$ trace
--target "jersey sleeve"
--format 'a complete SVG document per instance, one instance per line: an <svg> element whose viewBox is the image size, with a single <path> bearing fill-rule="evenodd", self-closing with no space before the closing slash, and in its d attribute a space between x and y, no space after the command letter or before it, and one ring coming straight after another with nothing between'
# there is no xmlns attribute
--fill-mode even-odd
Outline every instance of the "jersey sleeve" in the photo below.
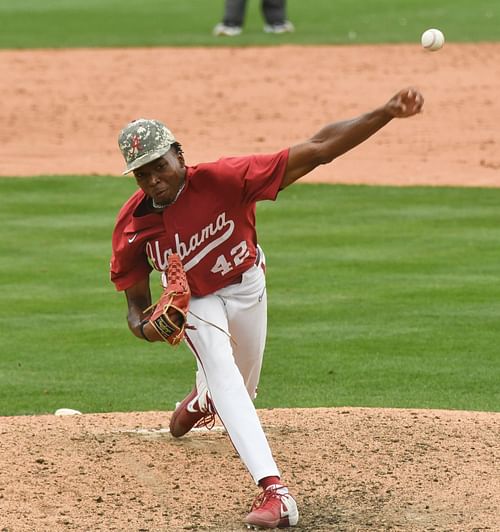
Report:
<svg viewBox="0 0 500 532"><path fill-rule="evenodd" d="M231 157L220 159L217 163L217 172L218 178L225 181L225 187L231 187L230 182L238 189L243 201L250 203L262 200L275 200L280 188L285 174L288 161L289 149L286 149L273 154L261 154L239 157Z"/></svg>
<svg viewBox="0 0 500 532"><path fill-rule="evenodd" d="M147 257L144 251L144 244L139 241L128 244L127 237L115 229L113 237L113 244L112 255L110 265L110 277L117 290L125 290L147 277L153 269L147 260Z"/></svg>
<svg viewBox="0 0 500 532"><path fill-rule="evenodd" d="M147 259L145 248L146 243L145 238L151 225L149 219L140 220L139 223L133 218L133 211L141 199L141 194L136 193L124 206L118 215L112 238L112 254L110 264L110 278L117 290L126 290L138 282L149 276L152 268Z"/></svg>
<svg viewBox="0 0 500 532"><path fill-rule="evenodd" d="M244 177L244 191L245 199L249 202L253 202L261 200L275 200L280 189L285 174L288 161L289 149L274 154L266 155L254 155L250 157L250 161L248 169Z"/></svg>

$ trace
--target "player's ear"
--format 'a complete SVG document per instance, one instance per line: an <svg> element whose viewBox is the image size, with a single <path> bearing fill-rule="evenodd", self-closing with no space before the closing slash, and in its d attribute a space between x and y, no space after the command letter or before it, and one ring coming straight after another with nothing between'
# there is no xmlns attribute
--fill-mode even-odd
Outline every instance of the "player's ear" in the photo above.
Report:
<svg viewBox="0 0 500 532"><path fill-rule="evenodd" d="M176 151L176 155L181 166L184 167L186 166L183 152L182 147L179 143L176 143L174 146Z"/></svg>

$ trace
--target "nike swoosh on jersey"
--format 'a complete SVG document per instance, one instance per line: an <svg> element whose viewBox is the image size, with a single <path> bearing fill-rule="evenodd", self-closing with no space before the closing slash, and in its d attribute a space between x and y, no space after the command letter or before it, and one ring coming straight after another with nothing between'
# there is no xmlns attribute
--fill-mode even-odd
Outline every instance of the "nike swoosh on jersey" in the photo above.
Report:
<svg viewBox="0 0 500 532"><path fill-rule="evenodd" d="M138 235L138 233L135 233L133 236L128 238L128 243L130 244L134 242Z"/></svg>

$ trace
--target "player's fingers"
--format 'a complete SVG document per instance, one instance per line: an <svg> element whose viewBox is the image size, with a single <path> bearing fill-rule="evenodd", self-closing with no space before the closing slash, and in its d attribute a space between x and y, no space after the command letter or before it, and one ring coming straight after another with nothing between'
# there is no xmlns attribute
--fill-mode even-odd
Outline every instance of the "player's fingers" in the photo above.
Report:
<svg viewBox="0 0 500 532"><path fill-rule="evenodd" d="M415 114L421 111L422 106L424 101L421 93L414 88L411 87L404 91L403 96L407 103L407 108L408 114Z"/></svg>
<svg viewBox="0 0 500 532"><path fill-rule="evenodd" d="M424 101L422 96L420 93L416 92L413 99L412 106L414 113L418 113L421 111L423 104Z"/></svg>
<svg viewBox="0 0 500 532"><path fill-rule="evenodd" d="M397 99L396 102L396 106L395 106L398 113L398 114L402 114L406 113L407 105L404 100L405 94L406 93L401 93Z"/></svg>

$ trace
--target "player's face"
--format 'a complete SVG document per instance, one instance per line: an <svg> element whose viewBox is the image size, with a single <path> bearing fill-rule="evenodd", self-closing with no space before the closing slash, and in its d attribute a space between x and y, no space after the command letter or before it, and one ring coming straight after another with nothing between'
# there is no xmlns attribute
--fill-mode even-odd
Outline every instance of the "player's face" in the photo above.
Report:
<svg viewBox="0 0 500 532"><path fill-rule="evenodd" d="M168 204L174 201L181 187L184 182L186 170L183 155L175 150L175 148L171 148L165 155L134 170L134 175L139 186L148 196L154 199L157 204Z"/></svg>

